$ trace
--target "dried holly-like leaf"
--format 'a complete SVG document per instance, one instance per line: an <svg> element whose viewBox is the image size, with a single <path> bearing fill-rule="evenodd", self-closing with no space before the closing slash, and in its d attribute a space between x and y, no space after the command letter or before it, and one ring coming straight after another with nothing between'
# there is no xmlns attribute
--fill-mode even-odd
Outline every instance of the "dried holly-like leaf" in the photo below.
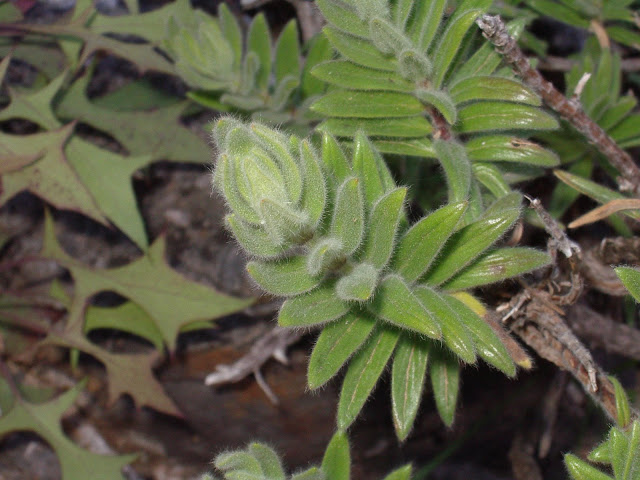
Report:
<svg viewBox="0 0 640 480"><path fill-rule="evenodd" d="M52 334L45 340L45 344L53 344L75 349L91 355L101 362L105 366L109 385L108 393L109 397L108 402L111 404L123 394L129 394L137 405L151 407L161 412L176 416L183 416L171 398L167 396L162 386L153 375L153 367L158 363L160 356L159 352L155 351L148 353L130 354L112 353L88 341L82 333L71 330L66 330L60 334ZM69 312L69 317L72 322L76 318L82 318L85 305L80 302L74 301Z"/></svg>
<svg viewBox="0 0 640 480"><path fill-rule="evenodd" d="M95 51L103 51L127 59L136 65L142 73L151 70L169 74L175 74L173 65L149 43L132 43L104 35L98 31L92 31L90 23L96 12L95 8L89 4L89 8L76 7L74 14L70 20L47 25L43 24L17 23L10 25L14 29L28 33L50 36L60 40L63 49L74 65L83 65ZM152 32L148 32L149 25L143 25L135 30L135 35L144 38L154 36Z"/></svg>
<svg viewBox="0 0 640 480"><path fill-rule="evenodd" d="M179 119L189 103L183 102L167 107L154 109L146 111L120 112L97 106L86 97L86 90L89 80L89 75L84 75L70 86L58 107L57 114L64 118L72 118L89 124L102 131L109 133L132 155L151 155L153 160L167 160L202 164L210 155L210 149L205 141L182 124Z"/></svg>
<svg viewBox="0 0 640 480"><path fill-rule="evenodd" d="M72 210L83 214L103 224L108 225L106 217L96 204L96 202L65 154L65 145L74 128L73 123L59 129L30 135L9 135L0 133L0 145L4 145L8 149L22 158L39 157L36 161L28 164L22 168L5 173L2 177L2 191L0 195L0 205L4 204L19 192L27 190L33 193L58 208Z"/></svg>
<svg viewBox="0 0 640 480"><path fill-rule="evenodd" d="M120 479L124 480L121 470L123 466L131 463L136 455L116 456L109 456L99 455L79 447L70 440L64 433L60 424L63 413L71 407L84 385L82 381L73 388L52 400L45 403L35 404L19 398L14 397L12 408L8 411L3 410L3 414L0 418L0 437L15 431L29 431L33 432L45 440L57 454L60 464L63 480L85 480L89 478Z"/></svg>
<svg viewBox="0 0 640 480"><path fill-rule="evenodd" d="M135 171L150 163L151 157L147 155L133 158L121 156L98 147L69 133L70 139L62 144L63 157L74 172L70 174L60 157L55 164L47 163L47 156L56 155L56 149L60 148L55 142L47 143L49 137L19 136L8 136L0 150L2 156L7 155L10 159L0 170L3 174L6 170L15 170L15 166L33 166L33 169L41 169L48 177L62 179L62 189L71 189L73 194L80 195L83 189L93 198L86 206L94 204L110 221L137 244L143 251L148 245L144 225L139 213L130 178ZM52 132L62 128L51 107L54 98L62 86L67 73L63 73L47 84L44 88L31 92L19 92L10 90L10 104L0 111L0 120L19 118L27 119ZM69 208L55 202L59 196L49 187L50 196L39 195L59 208ZM65 185L64 180L76 177L83 184L80 188L74 184ZM33 170L28 168L23 174L28 178ZM34 160L44 155L40 161L31 165L30 159ZM106 224L103 217L89 216ZM5 177L6 182L17 181L12 177ZM36 177L30 179L33 183L38 181Z"/></svg>
<svg viewBox="0 0 640 480"><path fill-rule="evenodd" d="M253 299L242 299L229 296L204 285L189 280L168 266L165 259L165 241L163 237L158 238L150 247L145 255L131 263L121 267L109 269L93 269L72 258L62 250L55 237L51 218L47 216L45 223L44 244L42 255L55 260L70 271L75 281L75 300L87 298L101 291L113 291L135 302L149 314L155 322L170 350L174 349L177 334L183 326L197 321L214 319L242 309L252 303ZM82 323L78 325L68 325L67 329L82 331ZM78 317L77 322L84 322L84 317Z"/></svg>

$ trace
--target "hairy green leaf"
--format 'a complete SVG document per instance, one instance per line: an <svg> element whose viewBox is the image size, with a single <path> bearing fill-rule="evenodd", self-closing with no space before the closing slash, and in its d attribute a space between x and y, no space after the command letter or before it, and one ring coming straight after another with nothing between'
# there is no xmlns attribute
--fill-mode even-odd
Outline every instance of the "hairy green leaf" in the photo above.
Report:
<svg viewBox="0 0 640 480"><path fill-rule="evenodd" d="M326 477L321 469L317 467L313 467L309 469L302 472L297 473L291 476L290 480L327 480Z"/></svg>
<svg viewBox="0 0 640 480"><path fill-rule="evenodd" d="M300 156L304 174L304 190L302 194L301 205L301 209L309 214L311 223L315 228L321 220L324 212L327 199L327 191L325 183L324 174L320 166L319 160L310 143L305 139L300 145Z"/></svg>
<svg viewBox="0 0 640 480"><path fill-rule="evenodd" d="M294 297L287 300L283 305L279 313L278 320L279 325L287 327L297 326L300 327L307 327L329 322L337 319L345 315L349 310L349 305L336 297L334 289L330 286L323 286L309 293Z"/></svg>
<svg viewBox="0 0 640 480"><path fill-rule="evenodd" d="M317 5L327 22L347 33L356 36L361 37L365 39L369 37L369 28L366 21L363 21L356 13L354 9L346 2L331 0L317 0Z"/></svg>
<svg viewBox="0 0 640 480"><path fill-rule="evenodd" d="M460 143L452 140L445 140L437 139L433 141L433 146L439 161L444 170L448 186L448 199L450 203L466 201L469 197L471 184L472 169L464 148Z"/></svg>
<svg viewBox="0 0 640 480"><path fill-rule="evenodd" d="M449 92L453 101L458 105L468 102L484 100L495 100L509 102L521 103L536 106L541 106L541 101L537 94L517 81L512 79L502 77L490 76L474 76L462 80L450 87Z"/></svg>
<svg viewBox="0 0 640 480"><path fill-rule="evenodd" d="M524 129L529 130L549 130L558 128L558 122L554 117L540 109L529 105L500 102L480 102L466 105L458 111L458 122L454 128L460 133L467 133Z"/></svg>
<svg viewBox="0 0 640 480"><path fill-rule="evenodd" d="M610 476L604 473L572 454L566 454L564 458L565 465L569 473L574 480L614 480Z"/></svg>
<svg viewBox="0 0 640 480"><path fill-rule="evenodd" d="M444 351L434 348L431 352L429 367L432 387L437 409L440 416L444 423L449 427L453 424L457 399L459 390L459 382L460 368L458 360Z"/></svg>
<svg viewBox="0 0 640 480"><path fill-rule="evenodd" d="M285 480L285 473L283 469L279 458L276 452L266 445L254 442L249 445L248 449L250 453L259 463L263 475L266 480Z"/></svg>
<svg viewBox="0 0 640 480"><path fill-rule="evenodd" d="M640 302L640 271L634 268L630 267L618 267L614 269L617 275L620 279L629 292L637 302Z"/></svg>
<svg viewBox="0 0 640 480"><path fill-rule="evenodd" d="M301 82L301 92L303 97L307 98L324 93L326 88L326 84L312 74L313 69L318 65L328 60L332 57L332 51L328 39L323 35L317 35L309 41L305 64L303 68Z"/></svg>
<svg viewBox="0 0 640 480"><path fill-rule="evenodd" d="M372 92L341 90L333 90L312 105L312 110L329 116L350 118L354 117L373 118L403 117L420 114L423 110L421 102L411 95L394 92Z"/></svg>
<svg viewBox="0 0 640 480"><path fill-rule="evenodd" d="M483 255L442 286L447 290L455 290L466 289L496 282L526 273L549 264L551 260L550 256L545 252L525 247L510 247L506 248L498 248Z"/></svg>
<svg viewBox="0 0 640 480"><path fill-rule="evenodd" d="M435 108L444 118L450 125L455 124L457 119L457 112L456 107L452 99L445 91L426 88L417 88L414 93L417 98L426 105L429 105Z"/></svg>
<svg viewBox="0 0 640 480"><path fill-rule="evenodd" d="M489 364L497 368L508 376L513 377L516 372L515 364L506 348L500 339L490 326L477 314L461 301L453 296L449 295L443 295L443 298L456 313L462 322L471 334L475 344L475 348L478 355Z"/></svg>
<svg viewBox="0 0 640 480"><path fill-rule="evenodd" d="M399 440L404 441L409 435L419 408L421 401L426 370L429 357L430 343L414 336L403 333L397 346L394 356L392 371L391 393L392 397L392 415L396 434Z"/></svg>
<svg viewBox="0 0 640 480"><path fill-rule="evenodd" d="M441 88L446 74L458 51L459 46L467 32L482 11L474 9L465 12L456 16L450 20L445 31L440 38L440 40L434 50L434 59L433 66L434 74L431 79L434 88ZM463 10L460 6L458 11Z"/></svg>
<svg viewBox="0 0 640 480"><path fill-rule="evenodd" d="M476 162L472 164L472 171L476 179L497 198L507 195L512 191L509 185L501 172L496 165L489 163Z"/></svg>
<svg viewBox="0 0 640 480"><path fill-rule="evenodd" d="M318 78L330 84L348 89L361 90L370 90L393 91L404 92L409 93L414 89L414 85L410 82L398 77L394 72L376 70L358 65L346 60L332 60L317 65L313 68L312 74Z"/></svg>
<svg viewBox="0 0 640 480"><path fill-rule="evenodd" d="M429 2L413 1L414 7L413 17L409 19L409 32L414 43L418 45L421 51L426 51L430 48L431 43L435 36L439 26L447 4L447 0L434 0Z"/></svg>
<svg viewBox="0 0 640 480"><path fill-rule="evenodd" d="M248 253L257 257L266 258L275 258L281 256L285 251L282 245L273 242L270 236L262 229L246 222L235 214L230 214L225 217L226 225L231 231L238 242Z"/></svg>
<svg viewBox="0 0 640 480"><path fill-rule="evenodd" d="M399 332L389 327L377 328L362 349L357 352L350 364L342 386L338 407L337 420L338 428L344 430L351 425L359 413L370 395L392 354L399 337Z"/></svg>
<svg viewBox="0 0 640 480"><path fill-rule="evenodd" d="M320 334L311 354L308 367L308 384L310 389L315 389L323 385L336 374L347 361L360 347L368 337L376 323L368 314L350 312L341 319L326 326Z"/></svg>
<svg viewBox="0 0 640 480"><path fill-rule="evenodd" d="M425 117L419 116L412 117L392 118L360 118L356 119L350 118L330 118L321 123L317 128L320 131L325 132L342 137L354 137L361 130L366 136L393 137L399 138L406 137L423 137L431 133L432 127Z"/></svg>
<svg viewBox="0 0 640 480"><path fill-rule="evenodd" d="M362 241L364 233L364 201L359 178L354 177L346 180L339 188L337 193L330 231L332 237L340 241L343 247L343 251L348 255L352 254L358 247Z"/></svg>
<svg viewBox="0 0 640 480"><path fill-rule="evenodd" d="M329 40L332 46L345 58L359 65L385 71L395 72L397 68L397 63L395 59L385 56L374 46L367 40L362 39L348 35L333 27L328 26L323 29L323 32Z"/></svg>
<svg viewBox="0 0 640 480"><path fill-rule="evenodd" d="M401 51L398 60L398 73L402 78L414 83L419 82L423 82L430 77L432 70L432 65L430 60L422 53L412 48Z"/></svg>
<svg viewBox="0 0 640 480"><path fill-rule="evenodd" d="M350 464L351 462L349 450L349 445L347 436L344 432L340 431L334 434L324 454L321 468L327 479L336 480L350 480Z"/></svg>
<svg viewBox="0 0 640 480"><path fill-rule="evenodd" d="M260 12L253 20L250 26L247 38L247 48L249 52L254 52L259 61L259 68L257 74L257 86L262 91L266 91L268 87L271 70L271 35L264 15Z"/></svg>
<svg viewBox="0 0 640 480"><path fill-rule="evenodd" d="M381 281L370 308L379 317L399 327L417 332L431 338L437 339L441 338L441 329L439 323L423 305L399 276L389 275Z"/></svg>
<svg viewBox="0 0 640 480"><path fill-rule="evenodd" d="M322 141L322 161L329 173L328 179L335 186L341 185L346 179L352 175L351 167L343 151L335 139L331 135L324 133Z"/></svg>
<svg viewBox="0 0 640 480"><path fill-rule="evenodd" d="M474 343L469 333L461 319L453 309L443 299L441 295L432 289L426 286L420 286L412 291L422 304L437 320L441 327L443 340L444 345L452 351L466 363L475 363L476 357Z"/></svg>
<svg viewBox="0 0 640 480"><path fill-rule="evenodd" d="M481 136L470 139L465 145L469 159L472 161L501 161L523 163L548 167L559 165L559 160L556 154L550 150L544 148L537 144L527 140L506 135L491 135L489 136Z"/></svg>
<svg viewBox="0 0 640 480"><path fill-rule="evenodd" d="M276 83L280 83L288 76L299 77L300 73L300 55L298 39L297 24L293 19L285 27L279 37L276 47L274 65Z"/></svg>
<svg viewBox="0 0 640 480"><path fill-rule="evenodd" d="M447 205L425 217L417 223L399 240L397 250L392 264L395 271L402 275L405 280L412 282L418 279L430 266L455 229L467 208L467 202L462 202L455 204Z"/></svg>
<svg viewBox="0 0 640 480"><path fill-rule="evenodd" d="M412 465L407 465L395 470L386 476L383 480L410 480L412 472Z"/></svg>
<svg viewBox="0 0 640 480"><path fill-rule="evenodd" d="M403 203L407 192L407 188L399 188L390 192L378 200L373 207L368 222L368 230L363 247L362 252L359 257L363 261L368 262L379 269L384 268L389 260L393 251L394 244L399 223L403 215Z"/></svg>
<svg viewBox="0 0 640 480"><path fill-rule="evenodd" d="M297 256L273 262L252 261L247 264L247 270L255 282L264 290L272 294L282 296L292 296L304 293L318 286L319 280L308 273L306 265L306 258L303 256Z"/></svg>
<svg viewBox="0 0 640 480"><path fill-rule="evenodd" d="M346 261L343 244L340 240L332 237L327 237L318 240L316 244L311 247L307 254L307 269L309 273L314 276L318 276L343 265Z"/></svg>
<svg viewBox="0 0 640 480"><path fill-rule="evenodd" d="M616 200L629 198L618 192L603 186L586 178L570 173L566 171L554 170L554 175L566 184L583 194L601 203L605 203ZM633 210L627 210L620 212L632 218L640 219L640 212Z"/></svg>
<svg viewBox="0 0 640 480"><path fill-rule="evenodd" d="M630 423L631 419L629 401L626 392L618 380L612 376L608 377L614 387L617 416L617 422L619 426L624 428Z"/></svg>
<svg viewBox="0 0 640 480"><path fill-rule="evenodd" d="M353 170L358 175L362 182L364 189L364 196L368 210L383 195L395 187L395 183L383 159L362 132L356 135L355 140L353 158Z"/></svg>
<svg viewBox="0 0 640 480"><path fill-rule="evenodd" d="M520 215L520 211L517 207L512 209L494 213L483 217L455 233L446 245L441 257L441 261L434 265L425 278L428 285L439 285L451 278L470 263L508 231Z"/></svg>
<svg viewBox="0 0 640 480"><path fill-rule="evenodd" d="M369 21L369 37L374 45L382 52L386 54L398 54L405 49L411 47L411 43L409 39L390 22L380 17L376 16Z"/></svg>
<svg viewBox="0 0 640 480"><path fill-rule="evenodd" d="M336 293L339 298L346 301L352 301L363 302L369 300L373 294L378 282L379 271L372 265L368 263L362 263L355 266L351 272L341 278L336 285Z"/></svg>
<svg viewBox="0 0 640 480"><path fill-rule="evenodd" d="M380 152L401 155L405 155L430 158L435 158L435 153L432 147L431 141L425 138L419 139L400 139L376 140L374 143L376 147Z"/></svg>

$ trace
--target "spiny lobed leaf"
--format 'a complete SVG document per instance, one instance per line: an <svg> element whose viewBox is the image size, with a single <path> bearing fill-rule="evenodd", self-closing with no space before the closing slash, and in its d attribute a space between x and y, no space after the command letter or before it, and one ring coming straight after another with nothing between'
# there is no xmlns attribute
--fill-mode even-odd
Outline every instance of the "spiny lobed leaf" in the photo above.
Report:
<svg viewBox="0 0 640 480"><path fill-rule="evenodd" d="M55 452L59 459L62 476L64 480L84 480L88 478L95 478L124 479L121 470L123 466L129 464L135 459L135 455L117 456L107 456L95 454L76 445L65 435L60 424L63 413L72 406L86 382L80 382L73 388L55 398L44 403L35 404L21 398L13 398L11 403L3 404L2 409L3 414L0 418L0 437L15 431L30 431L41 437Z"/></svg>
<svg viewBox="0 0 640 480"><path fill-rule="evenodd" d="M227 218L241 245L256 259L249 262L247 270L261 288L275 295L287 297L277 317L281 326L304 328L321 326L322 330L309 361L308 382L311 389L321 387L349 362L338 409L338 428L345 429L354 421L391 358L396 357L393 361L393 414L398 436L404 440L410 431L419 405L424 378L427 373L427 354L437 348L437 360L429 366L439 411L449 425L454 419L460 363L475 363L478 356L511 377L516 367L495 331L477 314L451 293L513 277L550 263L549 255L532 249L499 247L489 250L519 217L521 194L507 192L474 221L466 200L448 204L409 227L404 206L406 189L397 187L378 150L361 131L356 135L350 160L332 136L324 134L320 156L310 142L287 137L256 123L248 127L236 120L225 118L218 121L213 132L221 153L214 174L214 187L223 193L232 212ZM457 142L439 141L438 149L450 160L446 168L453 169L455 159L466 158L466 150ZM470 177L466 175L453 187L458 197L467 197ZM265 217L264 202L282 209L280 214ZM320 221L305 221L314 216ZM434 340L442 340L441 348Z"/></svg>

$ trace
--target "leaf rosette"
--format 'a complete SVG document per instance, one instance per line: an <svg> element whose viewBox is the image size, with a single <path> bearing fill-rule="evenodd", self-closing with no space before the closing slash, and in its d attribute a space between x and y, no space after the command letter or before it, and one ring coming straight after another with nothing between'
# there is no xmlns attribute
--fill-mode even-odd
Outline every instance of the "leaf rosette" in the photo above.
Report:
<svg viewBox="0 0 640 480"><path fill-rule="evenodd" d="M326 199L326 190L323 176L313 150L306 141L301 142L295 137L289 137L256 123L246 126L230 118L224 118L217 122L213 135L221 151L213 181L224 197L233 213L226 217L227 223L243 247L252 255L269 258L281 256L288 248L308 242L321 219Z"/></svg>
<svg viewBox="0 0 640 480"><path fill-rule="evenodd" d="M193 90L188 93L189 98L207 107L220 111L234 111L251 114L255 117L274 124L294 124L298 130L306 132L314 116L308 109L311 99L324 92L326 84L311 76L310 71L314 65L332 57L327 39L314 37L305 47L306 60L301 63L301 52L303 48L298 39L298 28L295 20L290 21L282 30L276 42L272 41L272 35L264 15L260 13L254 17L245 36L238 21L225 5L221 4L216 18L200 10L185 9L173 14L168 20L163 46L175 62L175 68L179 74Z"/></svg>
<svg viewBox="0 0 640 480"><path fill-rule="evenodd" d="M459 2L454 10L447 9L447 0L420 1L416 0L317 0L317 5L327 21L323 34L336 52L336 58L316 65L312 70L313 75L330 85L325 95L311 105L311 109L326 118L317 129L350 140L360 131L365 132L381 152L398 155L437 159L443 168L449 191L449 201L454 202L472 197L474 207L482 204L481 186L496 199L511 191L510 184L522 179L523 172L534 176L542 174L543 168L558 165L558 159L554 153L527 139L531 132L552 130L558 127L557 120L541 108L541 101L537 94L514 77L508 69L503 68L501 57L489 44L478 44L474 21L492 5L491 0L466 0ZM523 22L519 19L508 27L514 36L522 34Z"/></svg>
<svg viewBox="0 0 640 480"><path fill-rule="evenodd" d="M396 185L380 153L361 132L355 138L350 160L332 136L324 134L320 156L308 141L286 136L255 123L247 127L232 119L220 119L213 134L220 151L213 184L224 196L232 212L226 221L242 247L253 257L246 269L262 290L287 298L278 314L281 327L323 327L309 362L308 381L310 388L321 387L349 362L338 409L338 428L344 430L354 421L388 363L392 362L392 405L397 434L402 440L408 435L418 410L427 368L440 414L447 424L453 423L461 363L475 363L479 357L512 377L516 367L498 335L482 317L484 307L465 290L516 276L549 263L548 254L531 249L492 247L520 217L521 194L513 193L503 196L473 221L467 219L467 199L445 205L409 227L404 206L407 189Z"/></svg>

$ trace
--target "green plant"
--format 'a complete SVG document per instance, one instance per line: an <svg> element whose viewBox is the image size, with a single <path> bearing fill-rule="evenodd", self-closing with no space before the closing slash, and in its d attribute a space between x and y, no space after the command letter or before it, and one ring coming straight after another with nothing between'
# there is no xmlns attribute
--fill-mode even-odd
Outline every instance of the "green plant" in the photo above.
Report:
<svg viewBox="0 0 640 480"><path fill-rule="evenodd" d="M238 22L225 5L220 4L217 19L201 11L188 9L170 17L164 42L165 48L176 61L176 72L195 90L189 93L190 98L208 107L221 111L238 111L274 124L286 124L288 128L306 133L315 116L307 109L314 97L324 92L325 84L311 76L310 70L316 64L331 57L327 40L323 37L317 37L308 45L304 65L300 61L301 49L297 36L297 23L291 20L280 34L273 53L271 46L271 35L264 16L260 14L254 18L244 39Z"/></svg>
<svg viewBox="0 0 640 480"><path fill-rule="evenodd" d="M221 472L225 480L345 480L349 480L351 463L348 439L345 433L337 432L332 438L326 450L320 467L312 467L289 476L285 474L280 460L276 452L268 446L260 443L252 443L244 450L221 453L216 458L213 463L216 469ZM395 470L386 476L383 480L411 480L411 466L408 465ZM215 480L216 477L206 473L201 480Z"/></svg>
<svg viewBox="0 0 640 480"><path fill-rule="evenodd" d="M471 210L482 211L482 198L479 187L484 186L496 199L511 191L505 176L516 164L516 171L522 164L546 167L558 164L553 153L526 139L513 136L514 132L553 129L558 125L554 118L539 108L540 98L501 67L501 57L487 44L478 44L472 28L475 19L489 7L492 1L470 0L461 2L450 16L445 17L446 1L422 2L381 2L321 0L318 5L329 24L323 31L340 58L316 66L311 73L333 86L325 96L312 105L312 109L328 118L317 128L340 137L353 137L359 130L374 138L374 144L384 153L436 158L442 166L449 188L449 201L455 202L471 197Z"/></svg>
<svg viewBox="0 0 640 480"><path fill-rule="evenodd" d="M601 45L609 47L610 38L624 45L637 49L640 44L640 35L636 30L637 14L633 9L634 0L561 0L557 1L547 0L526 0L526 5L542 14L576 27L591 30L597 37Z"/></svg>
<svg viewBox="0 0 640 480"><path fill-rule="evenodd" d="M288 22L274 42L265 15L256 14L246 30L223 3L216 18L179 0L147 13L138 13L135 0L127 1L132 14L113 18L98 13L88 0L80 0L69 17L48 25L26 22L10 2L0 3L1 28L18 37L0 36L0 81L14 57L32 65L39 71L31 88L6 90L0 121L27 120L36 133L24 135L7 128L0 133L0 205L27 189L55 208L74 210L107 226L116 226L142 250L141 257L119 268L91 269L66 253L57 241L51 215L45 214L42 255L68 270L76 288L71 296L55 281L49 293L67 312L64 327L44 326L45 343L69 348L74 365L83 351L106 366L110 401L127 392L139 404L177 415L178 411L151 372L158 353L117 354L91 342L86 334L101 327L120 330L148 340L156 350L174 351L179 332L211 326L210 319L245 308L253 299L236 299L181 277L164 261L164 236L149 242L130 181L134 172L159 160L202 163L209 156L206 143L182 124L185 115L210 108L231 114L216 121L213 134L218 152L213 184L230 208L225 223L249 257L248 272L262 290L285 299L277 318L281 326L320 331L308 365L308 387L317 390L345 368L337 415L337 430L321 466L287 477L274 451L260 443L218 456L215 465L225 479L348 479L350 458L346 434L388 366L391 371L391 411L397 437L404 442L413 427L428 375L438 411L446 426L453 424L462 366L483 360L512 378L524 362L504 342L513 341L490 318L475 289L527 273L551 263L551 257L540 250L500 243L523 214L517 183L545 175L546 167L567 166L551 199L551 213L559 218L582 192L605 206L580 222L589 223L620 211L637 220L639 184L618 192L594 180L597 166L624 187L623 171L603 150L590 147L579 133L597 124L619 149L638 146L636 102L632 95L621 95L622 75L620 51L608 49L610 39L638 48L630 1L570 1L410 0L320 0L316 2L328 25L305 46L298 41L296 21ZM507 32L541 56L546 45L525 29L539 12L593 30L601 46L590 40L566 76L567 96L555 102L519 53L485 41L473 24L488 10L512 18ZM59 418L84 384L41 405L33 402L2 370L0 434L27 428L48 440L59 455L65 478L86 478L87 472L70 467L74 455L96 463L108 477L131 457L102 458L76 448L60 430ZM153 71L179 76L189 88L184 101L139 80L100 98L89 98L88 89L96 68L95 52L108 53L130 61L140 72ZM639 424L615 380L619 424L590 458L612 465L615 479L637 478ZM591 119L576 131L543 108L543 100L565 117L558 104L584 110ZM595 480L612 478L569 454L565 462L575 479ZM77 132L75 120L107 134L115 153ZM108 290L127 298L121 306L108 308L92 305L92 296ZM426 191L400 186L413 181L420 168L431 168L433 190ZM637 300L640 273L629 266L616 271ZM527 289L542 297L563 283L541 274L542 282ZM15 296L0 295L0 318L23 306ZM387 475L386 480L409 479L410 466ZM629 236L634 231L619 218L614 227ZM557 240L560 227L551 220L545 224ZM504 64L501 53L517 69L522 81ZM557 310L565 306L547 294L547 303ZM8 244L10 236L0 236L0 247ZM553 275L567 273L556 263ZM583 73L594 74L585 85Z"/></svg>
<svg viewBox="0 0 640 480"><path fill-rule="evenodd" d="M225 220L242 247L254 258L246 268L262 290L287 298L278 315L279 325L290 327L324 327L309 361L308 386L316 389L328 381L352 357L342 388L338 410L338 428L345 429L354 421L389 360L393 355L392 392L393 417L399 439L407 438L417 412L427 367L441 417L448 425L452 424L458 390L459 362L475 363L478 356L510 376L515 375L515 365L498 337L472 307L477 303L465 290L516 276L547 264L550 260L546 253L526 248L490 248L519 219L521 196L515 192L499 199L474 220L464 220L469 201L448 204L409 227L404 208L406 189L397 187L379 153L362 133L356 136L350 161L332 136L323 134L321 155L317 155L311 143L256 124L245 125L229 117L217 121L213 135L220 153L214 175L214 184L232 210Z"/></svg>

